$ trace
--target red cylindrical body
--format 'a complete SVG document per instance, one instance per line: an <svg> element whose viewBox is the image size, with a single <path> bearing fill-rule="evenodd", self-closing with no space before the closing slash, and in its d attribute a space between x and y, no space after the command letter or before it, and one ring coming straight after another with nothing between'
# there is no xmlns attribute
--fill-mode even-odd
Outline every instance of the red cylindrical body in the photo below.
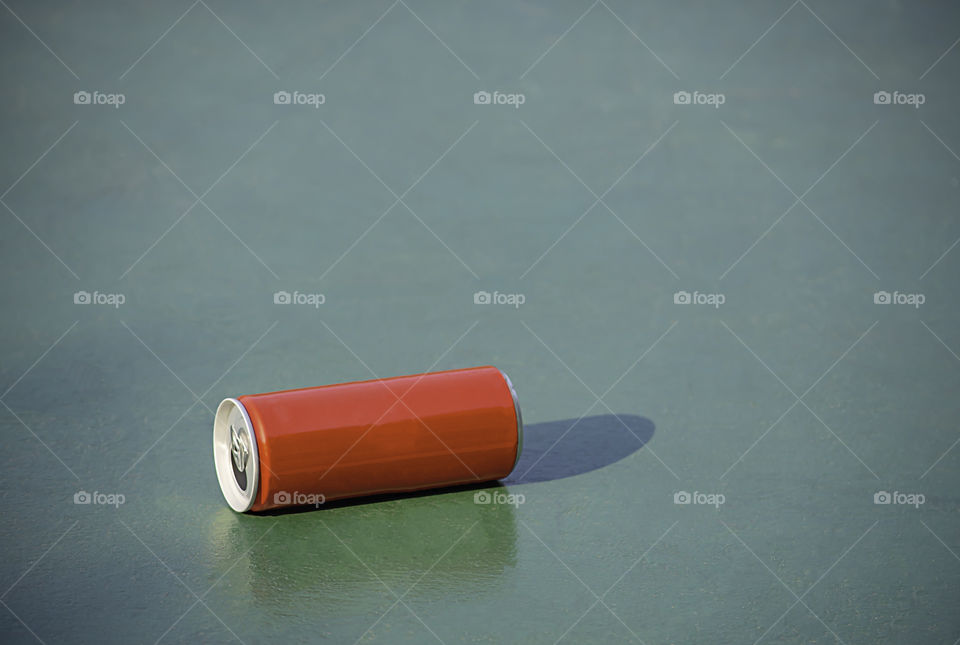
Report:
<svg viewBox="0 0 960 645"><path fill-rule="evenodd" d="M515 392L505 374L489 366L244 396L225 400L216 414L214 446L218 475L225 496L235 510L260 511L292 504L313 503L380 493L401 492L506 478L516 464L522 443L522 422ZM230 485L236 486L242 500L231 499Z"/></svg>

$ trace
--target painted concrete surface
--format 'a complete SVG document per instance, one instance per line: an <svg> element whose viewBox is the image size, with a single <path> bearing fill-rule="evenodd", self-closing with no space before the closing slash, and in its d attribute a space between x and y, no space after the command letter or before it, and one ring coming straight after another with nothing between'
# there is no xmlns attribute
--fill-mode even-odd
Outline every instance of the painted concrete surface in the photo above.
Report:
<svg viewBox="0 0 960 645"><path fill-rule="evenodd" d="M0 627L3 642L334 642L955 643L960 562L959 305L960 157L958 13L949 3L592 3L194 3L9 3L0 9L3 154L0 158L0 303L0 430L3 436ZM230 512L217 489L210 443L213 409L225 396L484 364L500 366L516 384L527 425L527 450L511 478L494 485L258 517ZM274 304L275 293L323 294L322 304Z"/></svg>

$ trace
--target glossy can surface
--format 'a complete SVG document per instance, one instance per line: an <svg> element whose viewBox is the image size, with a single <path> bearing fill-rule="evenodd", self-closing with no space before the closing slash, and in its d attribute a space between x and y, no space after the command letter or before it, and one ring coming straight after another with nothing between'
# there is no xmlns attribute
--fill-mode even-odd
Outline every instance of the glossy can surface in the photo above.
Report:
<svg viewBox="0 0 960 645"><path fill-rule="evenodd" d="M217 472L225 498L235 511L259 511L295 504L308 504L381 493L402 492L505 478L513 469L522 446L522 422L516 396L508 378L499 369L489 366L244 396L222 402L214 424L214 447Z"/></svg>

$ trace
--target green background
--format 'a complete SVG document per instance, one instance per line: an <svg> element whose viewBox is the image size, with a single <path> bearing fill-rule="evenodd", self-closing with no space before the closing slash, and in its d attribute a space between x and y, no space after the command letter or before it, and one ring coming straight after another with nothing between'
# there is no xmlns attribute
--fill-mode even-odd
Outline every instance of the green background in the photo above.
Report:
<svg viewBox="0 0 960 645"><path fill-rule="evenodd" d="M36 3L9 0L0 10L0 128L1 403L0 639L6 642L531 642L731 643L736 642L955 643L960 635L959 352L960 187L960 19L951 2L530 2ZM524 408L529 451L502 491L524 496L520 506L475 504L473 488L264 517L234 514L218 492L211 451L212 410L226 396L486 364L510 374ZM324 105L276 105L272 94L282 90L324 94ZM324 294L320 307L273 304L277 291ZM476 291L525 295L522 307L473 304ZM123 494L122 506L73 504L79 490ZM923 106L874 104L876 91L924 94ZM124 94L123 106L74 104L77 91ZM477 91L524 94L523 106L474 104ZM674 104L677 91L724 94L722 106ZM923 494L923 505L874 504L878 491ZM922 306L873 303L877 291L924 295ZM124 295L122 306L73 303L78 291ZM722 306L674 303L678 291L724 295ZM724 495L721 506L673 503L680 491Z"/></svg>

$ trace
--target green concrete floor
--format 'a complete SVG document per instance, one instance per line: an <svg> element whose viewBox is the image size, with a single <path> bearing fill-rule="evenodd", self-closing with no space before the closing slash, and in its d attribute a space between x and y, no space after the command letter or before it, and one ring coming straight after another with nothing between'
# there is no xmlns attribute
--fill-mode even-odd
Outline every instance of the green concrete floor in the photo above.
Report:
<svg viewBox="0 0 960 645"><path fill-rule="evenodd" d="M960 11L949 2L622 2L499 3L457 2L283 3L194 2L36 3L6 0L0 8L0 121L5 149L0 159L0 429L2 433L1 642L489 643L957 643L960 574L960 310L956 290L960 261ZM237 515L228 509L217 487L211 451L212 410L224 396L484 364L502 367L515 382L528 426L528 452L505 486L522 505L477 505L474 488L277 515ZM322 306L274 305L277 291L325 295ZM473 303L477 291L524 295L522 306ZM324 96L322 106L274 104L279 91ZM73 503L80 490L124 497L121 506ZM522 95L523 105L473 103L482 91ZM877 291L891 294L923 304L874 304ZM82 291L123 304L74 304ZM881 490L918 503L875 504ZM716 304L675 304L681 291ZM691 92L692 104L674 103L676 92Z"/></svg>

